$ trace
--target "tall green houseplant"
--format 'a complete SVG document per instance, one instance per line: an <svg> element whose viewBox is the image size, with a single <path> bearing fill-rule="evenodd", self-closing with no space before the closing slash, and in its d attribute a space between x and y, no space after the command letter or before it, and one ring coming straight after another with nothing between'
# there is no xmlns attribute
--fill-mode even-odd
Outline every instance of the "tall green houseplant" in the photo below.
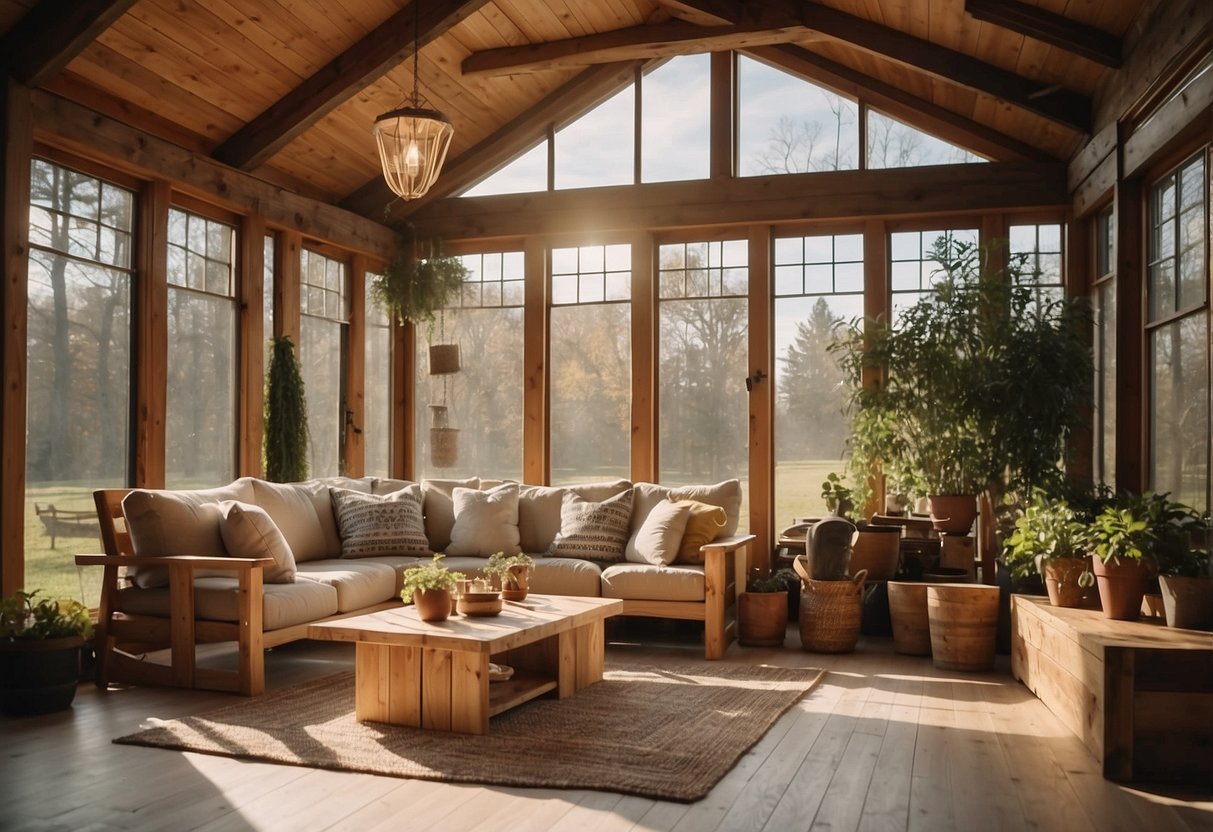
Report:
<svg viewBox="0 0 1213 832"><path fill-rule="evenodd" d="M293 342L288 335L272 339L272 354L267 377L265 401L265 431L264 450L266 479L276 482L296 482L306 479L308 474L308 449L309 439L305 390Z"/></svg>
<svg viewBox="0 0 1213 832"><path fill-rule="evenodd" d="M941 265L933 292L903 312L892 328L881 320L856 321L840 330L831 346L846 375L851 426L851 480L864 490L871 471L881 469L900 489L919 494L975 494L988 491L997 505L1008 491L1026 495L1035 487L1059 490L1065 478L1063 463L1069 436L1082 422L1082 404L1088 400L1093 376L1091 353L1083 334L1088 312L1084 300L1057 298L1036 287L1040 276L1029 267L1026 256L1013 256L1002 266L1005 241L997 241L984 249L946 235L937 241L931 255Z"/></svg>
<svg viewBox="0 0 1213 832"><path fill-rule="evenodd" d="M462 288L469 272L459 259L444 255L440 239L418 239L412 225L406 224L396 229L396 255L381 275L373 276L370 286L372 296L392 317L402 322L432 326L438 312L450 304Z"/></svg>

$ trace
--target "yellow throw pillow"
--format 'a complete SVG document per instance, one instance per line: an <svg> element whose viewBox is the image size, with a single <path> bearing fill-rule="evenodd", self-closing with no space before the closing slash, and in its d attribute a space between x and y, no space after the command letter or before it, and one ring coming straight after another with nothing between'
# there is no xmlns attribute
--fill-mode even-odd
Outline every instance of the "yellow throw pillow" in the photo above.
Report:
<svg viewBox="0 0 1213 832"><path fill-rule="evenodd" d="M688 507L690 512L675 563L703 564L704 560L700 547L719 537L727 526L727 516L724 508L692 500L673 501Z"/></svg>

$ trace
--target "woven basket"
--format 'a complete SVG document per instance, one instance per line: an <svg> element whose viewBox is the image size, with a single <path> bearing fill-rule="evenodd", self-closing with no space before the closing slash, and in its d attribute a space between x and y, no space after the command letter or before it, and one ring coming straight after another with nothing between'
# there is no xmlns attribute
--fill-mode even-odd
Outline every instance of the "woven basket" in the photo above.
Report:
<svg viewBox="0 0 1213 832"><path fill-rule="evenodd" d="M854 578L836 581L802 580L802 589L800 599L800 633L803 650L826 653L846 653L854 650L859 636L862 613L862 591L867 570L861 570Z"/></svg>

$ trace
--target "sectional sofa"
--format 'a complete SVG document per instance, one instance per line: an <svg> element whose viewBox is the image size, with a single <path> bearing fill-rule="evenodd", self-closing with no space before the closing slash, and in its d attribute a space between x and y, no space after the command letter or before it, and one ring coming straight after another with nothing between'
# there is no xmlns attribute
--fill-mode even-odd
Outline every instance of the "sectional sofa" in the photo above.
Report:
<svg viewBox="0 0 1213 832"><path fill-rule="evenodd" d="M411 482L374 478L333 478L285 485L245 477L220 488L200 490L103 489L94 493L106 554L76 556L77 564L104 568L96 641L98 686L121 682L226 690L257 696L264 690L264 650L307 636L308 625L400 605L401 573L441 552L447 567L475 576L494 552L526 552L536 559L530 590L535 593L621 598L625 615L703 620L705 657L720 658L736 634L736 595L743 587L752 535L737 534L742 494L737 479L711 485L672 487L621 480L552 487L475 479ZM237 671L216 670L197 663L197 644L232 640L239 644ZM148 659L149 653L168 648L169 664Z"/></svg>

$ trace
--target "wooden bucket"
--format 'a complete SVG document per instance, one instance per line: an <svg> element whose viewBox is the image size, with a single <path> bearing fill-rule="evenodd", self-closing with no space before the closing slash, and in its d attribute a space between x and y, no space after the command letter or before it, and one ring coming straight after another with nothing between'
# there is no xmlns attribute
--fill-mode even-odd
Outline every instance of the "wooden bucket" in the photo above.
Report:
<svg viewBox="0 0 1213 832"><path fill-rule="evenodd" d="M802 583L799 624L802 646L805 651L828 653L843 653L853 651L859 637L862 615L862 593L866 572L862 570L853 578L836 581L823 581L807 580Z"/></svg>
<svg viewBox="0 0 1213 832"><path fill-rule="evenodd" d="M888 591L888 598L895 652L906 655L925 656L931 655L931 642L927 610L927 583L890 581L887 585Z"/></svg>
<svg viewBox="0 0 1213 832"><path fill-rule="evenodd" d="M969 584L935 585L927 586L927 609L930 632L931 650L936 667L944 670L979 671L992 669L994 663L998 617L999 588L995 586Z"/></svg>

